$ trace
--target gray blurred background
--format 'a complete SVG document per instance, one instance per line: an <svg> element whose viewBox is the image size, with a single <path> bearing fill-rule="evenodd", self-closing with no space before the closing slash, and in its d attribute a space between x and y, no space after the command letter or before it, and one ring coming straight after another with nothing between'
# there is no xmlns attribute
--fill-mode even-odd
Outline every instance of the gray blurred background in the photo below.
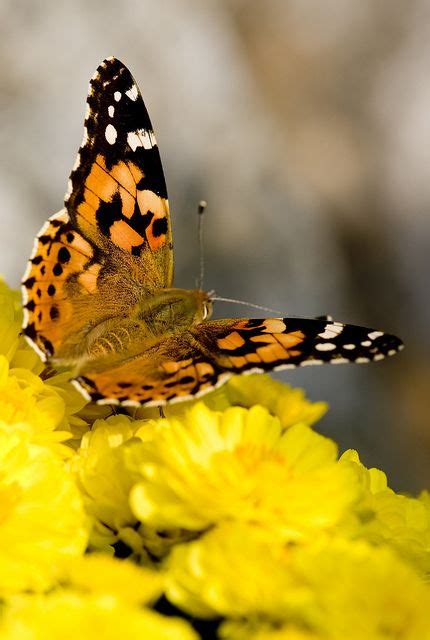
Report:
<svg viewBox="0 0 430 640"><path fill-rule="evenodd" d="M113 54L128 65L141 88L157 134L166 173L173 215L177 285L193 287L198 274L195 204L203 197L209 204L206 220L206 285L223 296L236 297L272 307L293 315L313 316L331 312L338 320L379 328L402 336L407 347L403 354L375 365L307 368L281 376L293 385L302 385L312 399L326 399L332 407L319 429L338 440L342 448L357 447L365 463L386 469L393 487L411 492L430 484L430 337L429 269L430 251L430 2L423 0L408 3L398 0L204 0L81 0L50 2L46 0L0 0L1 106L0 205L1 271L12 285L18 285L36 232L48 216L61 208L67 179L81 139L88 80L102 59ZM249 310L219 304L217 315L241 315Z"/></svg>

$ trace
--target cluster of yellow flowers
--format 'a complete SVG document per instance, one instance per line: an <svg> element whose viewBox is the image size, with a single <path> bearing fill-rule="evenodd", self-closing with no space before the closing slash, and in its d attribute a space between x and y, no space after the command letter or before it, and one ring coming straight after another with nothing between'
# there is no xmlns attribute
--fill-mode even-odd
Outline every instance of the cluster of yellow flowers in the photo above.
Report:
<svg viewBox="0 0 430 640"><path fill-rule="evenodd" d="M20 336L21 312L20 297L0 281L0 590L3 604L0 615L0 637L9 640L51 640L78 636L84 640L116 638L259 640L430 640L430 586L426 580L430 571L430 496L425 492L414 499L391 491L384 472L364 467L354 450L339 456L335 443L310 427L327 410L324 403L310 403L301 392L264 376L237 377L203 400L166 407L164 419L153 409L115 413L111 407L87 405L65 375L48 371Z"/></svg>

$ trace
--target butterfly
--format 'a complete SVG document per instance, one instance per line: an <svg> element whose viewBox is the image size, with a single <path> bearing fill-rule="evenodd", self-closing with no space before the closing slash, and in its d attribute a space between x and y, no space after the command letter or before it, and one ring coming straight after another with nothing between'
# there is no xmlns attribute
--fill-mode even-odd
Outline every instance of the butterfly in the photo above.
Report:
<svg viewBox="0 0 430 640"><path fill-rule="evenodd" d="M379 331L336 322L328 317L312 319L286 318L243 318L210 320L213 295L201 290L184 290L173 287L173 258L171 226L166 186L159 151L150 120L139 90L130 72L118 59L108 58L98 68L90 83L83 139L69 182L64 209L50 218L40 231L22 283L24 303L24 335L45 362L56 368L68 367L72 370L75 384L89 401L134 406L160 406L169 402L190 399L210 391L227 380L231 375L328 363L377 361L398 351L402 346L400 339Z"/></svg>

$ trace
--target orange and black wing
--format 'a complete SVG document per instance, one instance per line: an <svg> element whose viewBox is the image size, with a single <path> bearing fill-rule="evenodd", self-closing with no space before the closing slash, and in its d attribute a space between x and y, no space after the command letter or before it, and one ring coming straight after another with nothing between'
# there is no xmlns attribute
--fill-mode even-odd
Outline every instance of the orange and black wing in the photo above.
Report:
<svg viewBox="0 0 430 640"><path fill-rule="evenodd" d="M171 402L190 399L208 392L226 381L231 375L329 363L363 362L378 361L399 351L403 346L399 338L371 329L344 324L327 319L270 318L266 319L240 319L208 321L194 327L188 332L166 339L157 349L107 371L86 371L76 381L91 399L100 402L111 402L129 405L161 405Z"/></svg>
<svg viewBox="0 0 430 640"><path fill-rule="evenodd" d="M100 307L89 308L89 299L94 296L98 286L98 279L102 266L98 261L95 248L73 226L66 210L62 210L48 220L39 233L35 241L35 246L22 282L24 309L24 334L30 343L44 360L60 354L66 338L75 340L77 346L82 337L81 332L84 325L89 326L103 317Z"/></svg>
<svg viewBox="0 0 430 640"><path fill-rule="evenodd" d="M85 356L85 338L96 325L105 320L126 314L140 294L171 285L173 268L171 233L166 187L159 153L148 114L138 89L128 69L116 59L111 58L102 63L90 83L84 139L70 180L70 187L66 199L66 209L51 217L39 232L22 284L25 311L24 334L43 359L56 359L61 362L72 363Z"/></svg>
<svg viewBox="0 0 430 640"><path fill-rule="evenodd" d="M173 262L170 220L166 186L159 151L149 116L138 88L129 70L117 59L109 58L100 65L90 83L87 105L87 115L84 125L84 137L70 181L65 203L72 221L85 237L103 251L109 251L116 248L135 257L136 275L147 288L169 287L172 281Z"/></svg>

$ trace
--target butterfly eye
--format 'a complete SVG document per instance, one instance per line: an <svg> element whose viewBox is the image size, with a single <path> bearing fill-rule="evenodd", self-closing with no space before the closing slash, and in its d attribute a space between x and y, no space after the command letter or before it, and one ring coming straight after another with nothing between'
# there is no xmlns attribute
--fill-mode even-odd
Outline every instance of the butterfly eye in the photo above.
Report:
<svg viewBox="0 0 430 640"><path fill-rule="evenodd" d="M204 302L203 303L203 310L202 319L204 320L210 316L211 315L212 307L211 303L206 301Z"/></svg>

